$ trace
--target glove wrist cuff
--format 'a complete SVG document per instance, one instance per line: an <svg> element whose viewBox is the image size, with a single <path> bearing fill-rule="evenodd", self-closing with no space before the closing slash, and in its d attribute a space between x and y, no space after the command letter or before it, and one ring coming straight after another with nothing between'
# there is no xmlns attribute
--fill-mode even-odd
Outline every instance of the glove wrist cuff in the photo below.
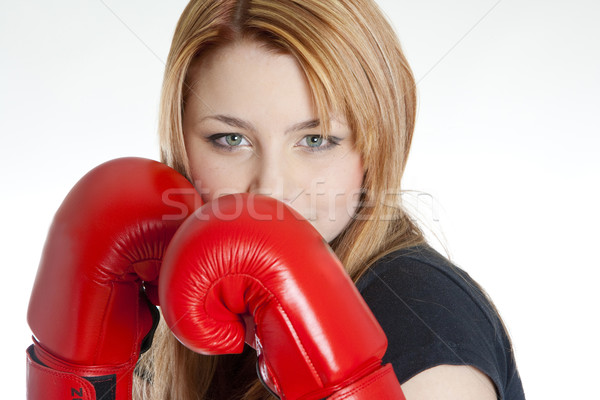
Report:
<svg viewBox="0 0 600 400"><path fill-rule="evenodd" d="M387 364L338 391L328 398L328 400L367 400L371 399L388 400L406 400L391 364Z"/></svg>
<svg viewBox="0 0 600 400"><path fill-rule="evenodd" d="M62 400L66 399L93 400L100 398L104 400L130 400L132 395L133 371L136 363L129 363L117 366L82 366L66 362L55 357L36 343L27 349L27 378L28 400Z"/></svg>
<svg viewBox="0 0 600 400"><path fill-rule="evenodd" d="M72 373L55 370L47 367L39 362L35 354L33 345L28 348L26 353L27 387L27 400L52 400L57 399L75 398L83 400L96 400L96 393L93 385L85 379Z"/></svg>

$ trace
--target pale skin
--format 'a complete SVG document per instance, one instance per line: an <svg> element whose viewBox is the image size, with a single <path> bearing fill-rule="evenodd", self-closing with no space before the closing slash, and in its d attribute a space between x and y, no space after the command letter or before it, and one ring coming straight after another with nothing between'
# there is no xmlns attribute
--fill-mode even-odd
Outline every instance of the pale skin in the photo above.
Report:
<svg viewBox="0 0 600 400"><path fill-rule="evenodd" d="M290 56L274 55L255 45L248 44L226 47L203 59L202 63L195 71L193 90L186 103L183 123L185 143L194 183L206 201L225 194L247 192L265 194L286 202L312 223L327 241L334 239L350 221L358 202L363 176L361 156L354 147L352 134L342 117L333 121L329 139L323 139L308 85L301 70Z"/></svg>
<svg viewBox="0 0 600 400"><path fill-rule="evenodd" d="M194 182L206 202L224 194L247 192L265 194L286 202L312 223L327 242L333 240L349 223L356 208L364 173L360 152L355 148L353 134L342 116L333 116L329 138L322 137L310 89L302 70L293 57L268 51L255 42L241 41L209 53L192 71L192 92L186 102L183 123L185 144ZM488 376L473 367L441 365L421 372L403 384L402 388L408 400L496 399L495 388Z"/></svg>

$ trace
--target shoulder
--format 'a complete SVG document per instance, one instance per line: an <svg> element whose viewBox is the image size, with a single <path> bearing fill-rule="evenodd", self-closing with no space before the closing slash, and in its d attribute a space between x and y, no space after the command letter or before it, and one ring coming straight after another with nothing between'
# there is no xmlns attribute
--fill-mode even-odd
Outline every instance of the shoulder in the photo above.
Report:
<svg viewBox="0 0 600 400"><path fill-rule="evenodd" d="M413 377L406 382L402 384L402 389L406 399L433 400L497 400L497 394L492 381L488 376L476 368L471 366L438 365L422 372Z"/></svg>
<svg viewBox="0 0 600 400"><path fill-rule="evenodd" d="M396 251L383 257L376 262L356 284L361 292L370 290L375 286L388 286L392 289L398 288L423 295L431 295L433 290L437 293L442 288L443 294L472 296L477 303L487 303L486 297L479 288L475 281L465 272L453 264L428 245L422 245ZM414 283L421 283L416 287Z"/></svg>
<svg viewBox="0 0 600 400"><path fill-rule="evenodd" d="M471 366L481 371L493 381L502 398L512 385L520 386L510 342L500 319L492 303L482 289L470 276L427 245L423 245L393 252L376 262L357 283L358 288L387 335L389 344L383 362L391 362L401 383L428 369L443 365Z"/></svg>
<svg viewBox="0 0 600 400"><path fill-rule="evenodd" d="M396 251L384 257L374 264L357 283L357 287L373 311L378 313L384 322L396 325L403 328L391 331L395 334L399 334L406 339L411 338L410 329L428 332L419 342L424 344L435 339L448 339L445 344L451 347L455 344L448 335L456 336L452 332L459 332L474 325L487 331L482 333L496 337L502 328L493 306L479 286L467 273L455 266L429 246L424 245Z"/></svg>

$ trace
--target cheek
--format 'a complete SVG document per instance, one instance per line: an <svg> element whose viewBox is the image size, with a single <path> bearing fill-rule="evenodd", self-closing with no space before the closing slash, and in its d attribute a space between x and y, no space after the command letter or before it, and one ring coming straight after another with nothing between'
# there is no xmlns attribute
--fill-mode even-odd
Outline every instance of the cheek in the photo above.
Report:
<svg viewBox="0 0 600 400"><path fill-rule="evenodd" d="M344 160L345 162L339 164L337 169L332 177L330 186L332 191L340 195L336 198L336 203L343 202L349 203L351 199L359 196L362 187L364 172L360 156L355 153L349 153Z"/></svg>
<svg viewBox="0 0 600 400"><path fill-rule="evenodd" d="M204 201L207 202L225 194L243 192L247 189L244 185L246 178L243 173L243 168L238 169L233 165L218 157L211 157L210 154L203 156L197 154L189 157L190 161L191 173L194 185Z"/></svg>
<svg viewBox="0 0 600 400"><path fill-rule="evenodd" d="M337 225L341 231L350 221L354 215L359 203L360 197L362 191L363 175L362 165L359 164L350 169L346 170L345 179L342 179L338 188L337 187L339 195L335 199L335 217L337 221Z"/></svg>
<svg viewBox="0 0 600 400"><path fill-rule="evenodd" d="M359 202L362 189L363 178L364 172L358 155L354 155L354 158L345 163L341 163L326 176L326 181L321 190L317 193L316 200L312 205L317 207L313 211L315 226L326 240L330 241L343 231L353 218Z"/></svg>

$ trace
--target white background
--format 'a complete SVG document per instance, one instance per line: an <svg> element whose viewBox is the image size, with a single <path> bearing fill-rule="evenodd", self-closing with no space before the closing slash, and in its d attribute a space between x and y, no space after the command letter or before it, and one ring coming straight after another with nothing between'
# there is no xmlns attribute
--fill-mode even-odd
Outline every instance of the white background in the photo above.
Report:
<svg viewBox="0 0 600 400"><path fill-rule="evenodd" d="M426 224L440 239L439 247L445 246L456 263L471 274L490 293L509 328L528 399L598 398L597 380L600 375L598 275L599 178L600 42L600 7L595 0L458 0L380 1L395 26L419 84L420 104L415 138L404 187L415 192L407 197ZM120 156L159 157L156 133L159 90L173 29L186 1L37 0L1 2L0 21L1 238L3 280L0 301L3 306L1 371L3 398L24 398L25 384L25 349L31 341L25 318L27 303L47 229L54 212L72 185L87 171L101 162Z"/></svg>

